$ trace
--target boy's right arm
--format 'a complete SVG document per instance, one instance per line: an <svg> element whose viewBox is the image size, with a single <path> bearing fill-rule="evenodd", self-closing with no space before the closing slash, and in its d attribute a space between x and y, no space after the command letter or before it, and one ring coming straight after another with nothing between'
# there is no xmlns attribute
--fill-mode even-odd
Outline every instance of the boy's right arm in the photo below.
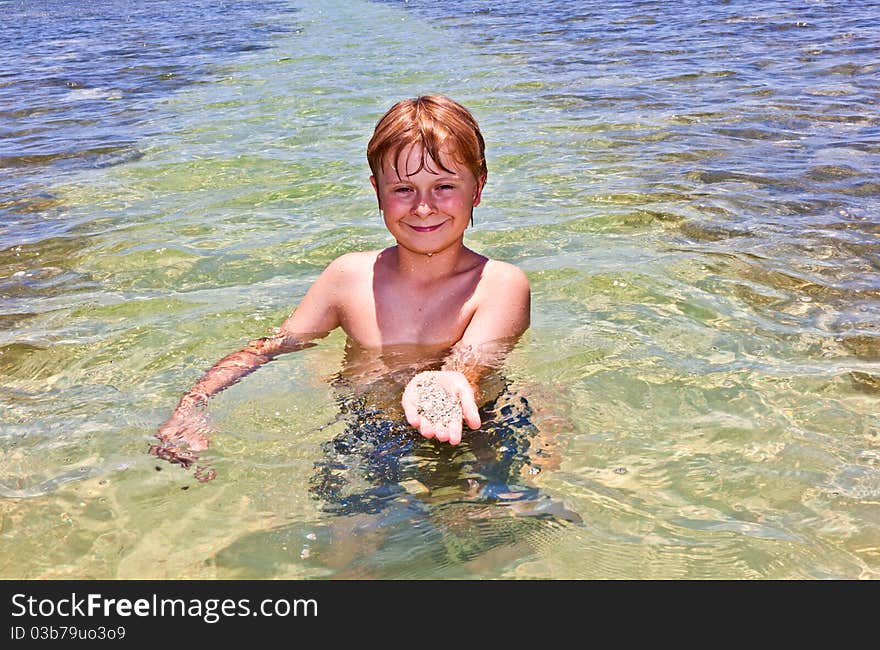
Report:
<svg viewBox="0 0 880 650"><path fill-rule="evenodd" d="M216 363L183 395L169 419L160 426L157 436L163 443L175 445L179 442L185 442L194 451L204 450L208 446L210 427L203 409L209 398L230 386L281 354L312 346L314 340L325 336L339 325L338 307L335 300L340 280L339 265L334 262L330 264L310 288L292 315L282 324L277 334L253 340L244 348L228 355Z"/></svg>

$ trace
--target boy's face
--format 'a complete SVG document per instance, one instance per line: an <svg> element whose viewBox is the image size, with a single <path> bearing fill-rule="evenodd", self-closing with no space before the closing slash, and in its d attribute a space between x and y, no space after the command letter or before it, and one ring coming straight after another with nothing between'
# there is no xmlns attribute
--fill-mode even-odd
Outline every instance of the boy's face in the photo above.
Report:
<svg viewBox="0 0 880 650"><path fill-rule="evenodd" d="M473 208L479 204L485 178L476 178L470 169L456 162L452 156L441 153L443 165L453 173L446 172L428 155L424 167L414 174L422 162L422 147L412 146L403 150L397 161L384 160L378 177L371 177L386 226L400 246L417 253L426 254L436 253L460 242L471 218Z"/></svg>

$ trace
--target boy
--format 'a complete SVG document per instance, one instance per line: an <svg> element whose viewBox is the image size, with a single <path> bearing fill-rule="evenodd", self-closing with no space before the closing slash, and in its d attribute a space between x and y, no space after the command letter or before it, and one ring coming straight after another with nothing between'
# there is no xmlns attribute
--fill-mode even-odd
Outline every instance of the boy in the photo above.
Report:
<svg viewBox="0 0 880 650"><path fill-rule="evenodd" d="M477 405L490 397L480 394L481 379L498 366L505 352L530 325L530 288L524 272L509 264L488 259L463 246L463 235L479 202L487 176L483 138L474 117L461 105L443 96L425 96L396 103L378 122L367 149L372 183L384 223L398 244L383 250L351 253L339 257L325 269L275 336L258 339L216 363L182 398L171 416L158 430L161 445L153 445L151 453L188 466L196 457L176 445L184 441L194 453L207 448L209 428L203 408L209 398L282 353L303 349L339 326L347 333L349 361L376 351L403 349L420 351L426 358L441 354L440 369L417 372L407 381L401 400L407 422L425 437L456 445L462 440L462 420L473 430L482 426Z"/></svg>

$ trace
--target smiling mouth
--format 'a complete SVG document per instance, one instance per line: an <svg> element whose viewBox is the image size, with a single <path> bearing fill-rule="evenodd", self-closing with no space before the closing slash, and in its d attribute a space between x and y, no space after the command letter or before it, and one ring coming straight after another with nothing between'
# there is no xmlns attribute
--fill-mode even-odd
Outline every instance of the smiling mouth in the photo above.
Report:
<svg viewBox="0 0 880 650"><path fill-rule="evenodd" d="M443 226L446 222L442 222L436 225L428 226L417 226L410 224L405 224L417 232L424 233L433 232L437 230Z"/></svg>

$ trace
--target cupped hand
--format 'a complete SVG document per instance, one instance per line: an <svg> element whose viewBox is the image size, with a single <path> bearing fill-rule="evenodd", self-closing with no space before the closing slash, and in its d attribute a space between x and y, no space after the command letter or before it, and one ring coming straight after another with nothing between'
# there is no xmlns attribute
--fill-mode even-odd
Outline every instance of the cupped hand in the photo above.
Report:
<svg viewBox="0 0 880 650"><path fill-rule="evenodd" d="M480 428L481 423L473 389L465 376L458 371L427 371L415 375L408 383L403 393L402 404L408 423L419 431L422 436L455 445L459 444L462 438L463 422L472 430Z"/></svg>

